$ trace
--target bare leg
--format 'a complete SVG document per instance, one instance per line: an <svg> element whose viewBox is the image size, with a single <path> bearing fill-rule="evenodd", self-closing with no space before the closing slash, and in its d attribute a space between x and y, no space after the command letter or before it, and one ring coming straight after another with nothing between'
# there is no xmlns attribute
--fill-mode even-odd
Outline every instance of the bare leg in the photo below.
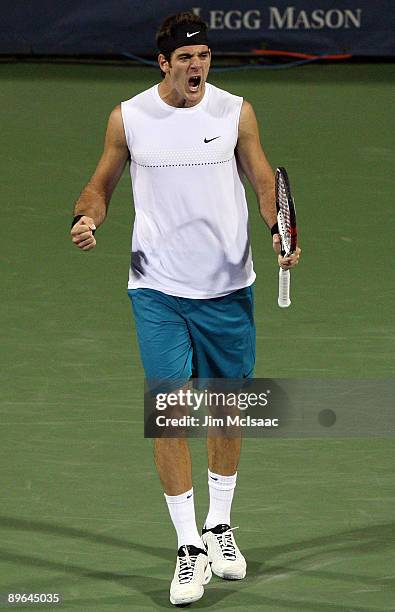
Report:
<svg viewBox="0 0 395 612"><path fill-rule="evenodd" d="M154 453L157 470L164 489L165 494L173 496L179 495L192 488L192 478L191 461L188 443L185 438L156 438L154 441Z"/></svg>
<svg viewBox="0 0 395 612"><path fill-rule="evenodd" d="M241 437L230 438L220 437L207 437L208 461L208 466L210 471L224 476L230 476L236 473L241 450Z"/></svg>

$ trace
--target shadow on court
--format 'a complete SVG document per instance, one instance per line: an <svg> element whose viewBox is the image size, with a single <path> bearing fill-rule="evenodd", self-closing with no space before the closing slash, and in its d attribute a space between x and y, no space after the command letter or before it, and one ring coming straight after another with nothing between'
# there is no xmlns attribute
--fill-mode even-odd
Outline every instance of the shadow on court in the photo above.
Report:
<svg viewBox="0 0 395 612"><path fill-rule="evenodd" d="M317 571L286 566L271 566L265 569L265 564L276 559L280 556L295 553L303 553L297 557L296 562L315 560L319 554L321 560L325 554L329 560L331 554L336 554L337 558L349 553L355 553L361 555L395 550L395 523L388 523L342 532L340 533L268 548L256 548L248 550L249 568L249 576L257 578L275 576L281 573L294 573L299 575L314 576L322 578L337 579L354 582L358 580L368 584L388 586L395 585L395 576L380 582L380 579L367 576L357 576L353 574L337 574L331 571L326 573L321 570Z"/></svg>
<svg viewBox="0 0 395 612"><path fill-rule="evenodd" d="M341 532L336 534L293 542L279 546L252 548L245 550L249 569L247 580L242 582L223 582L214 576L206 591L204 599L193 606L198 609L207 608L217 605L233 594L243 592L243 602L232 601L232 607L263 607L300 609L302 602L304 611L313 610L344 610L343 606L327 602L291 601L285 597L277 598L265 597L263 593L265 583L288 576L310 577L326 581L338 580L366 585L387 590L394 586L394 577L373 577L351 573L347 574L319 569L331 562L337 562L352 555L364 555L391 549L394 545L395 523L387 523ZM157 578L158 566L144 567L142 574L101 571L77 564L46 559L33 555L16 553L0 548L0 560L15 564L20 568L33 567L69 574L71 579L79 578L114 582L150 598L155 607L168 608L169 581L172 575L175 556L175 549L146 545L96 533L82 529L68 527L40 521L32 521L3 516L0 520L0 529L6 529L9 535L14 531L70 538L93 543L99 546L110 546L131 551L130 568L135 569L137 554L149 555L157 560L169 562L169 578ZM74 598L63 602L69 607L83 609L89 605L133 605L134 595L126 592L124 596L116 596L105 598ZM50 582L46 579L35 583L35 589L48 590ZM366 607L352 606L347 610L358 612L368 611ZM248 590L258 584L262 586L259 593L253 593ZM284 562L272 565L286 555ZM19 585L12 584L14 591ZM68 582L67 574L62 580Z"/></svg>

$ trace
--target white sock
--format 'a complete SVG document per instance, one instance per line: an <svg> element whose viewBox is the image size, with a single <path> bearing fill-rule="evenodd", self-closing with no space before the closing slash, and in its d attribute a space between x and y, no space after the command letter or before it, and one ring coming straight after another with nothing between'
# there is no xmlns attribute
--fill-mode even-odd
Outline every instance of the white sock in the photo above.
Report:
<svg viewBox="0 0 395 612"><path fill-rule="evenodd" d="M210 500L209 511L206 519L205 526L207 528L212 528L219 524L226 524L230 525L230 514L234 491L236 484L237 472L231 476L225 476L213 473L208 469L208 479Z"/></svg>
<svg viewBox="0 0 395 612"><path fill-rule="evenodd" d="M193 487L189 491L175 496L164 494L169 510L170 516L177 533L178 543L178 547L185 545L193 545L199 548L205 549L196 525L194 502Z"/></svg>

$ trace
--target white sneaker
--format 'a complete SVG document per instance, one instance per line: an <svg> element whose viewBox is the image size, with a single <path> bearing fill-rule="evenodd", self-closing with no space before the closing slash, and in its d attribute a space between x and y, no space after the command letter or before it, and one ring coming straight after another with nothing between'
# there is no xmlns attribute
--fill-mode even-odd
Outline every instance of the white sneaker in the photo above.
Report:
<svg viewBox="0 0 395 612"><path fill-rule="evenodd" d="M186 605L199 600L204 595L204 587L210 580L212 576L211 569L206 551L191 545L180 546L177 555L177 562L173 580L170 587L170 603L177 605Z"/></svg>
<svg viewBox="0 0 395 612"><path fill-rule="evenodd" d="M202 535L202 539L207 549L209 561L213 572L219 577L230 580L239 580L245 578L247 564L236 543L234 538L233 531L236 527L231 529L229 525L225 524L220 524L210 529L203 528Z"/></svg>

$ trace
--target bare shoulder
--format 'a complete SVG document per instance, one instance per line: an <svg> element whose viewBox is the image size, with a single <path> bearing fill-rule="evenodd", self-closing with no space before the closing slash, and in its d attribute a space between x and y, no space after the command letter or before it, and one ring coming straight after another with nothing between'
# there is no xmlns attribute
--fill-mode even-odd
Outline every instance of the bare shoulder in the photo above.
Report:
<svg viewBox="0 0 395 612"><path fill-rule="evenodd" d="M257 136L259 132L257 120L256 115L254 109L252 105L248 100L244 100L241 108L238 133L239 139L253 135Z"/></svg>
<svg viewBox="0 0 395 612"><path fill-rule="evenodd" d="M248 100L244 99L242 105L240 115L240 119L245 121L247 120L251 120L252 118L256 120L256 115L253 106Z"/></svg>
<svg viewBox="0 0 395 612"><path fill-rule="evenodd" d="M122 117L121 104L117 104L111 112L109 117L110 121L111 119L115 121L122 121Z"/></svg>
<svg viewBox="0 0 395 612"><path fill-rule="evenodd" d="M252 104L246 99L243 99L243 101L241 111L241 115L247 116L251 114L255 114Z"/></svg>
<svg viewBox="0 0 395 612"><path fill-rule="evenodd" d="M123 123L122 113L120 104L118 104L111 112L109 116L107 127L107 139L111 141L115 145L122 146L126 147L127 146L124 128Z"/></svg>

